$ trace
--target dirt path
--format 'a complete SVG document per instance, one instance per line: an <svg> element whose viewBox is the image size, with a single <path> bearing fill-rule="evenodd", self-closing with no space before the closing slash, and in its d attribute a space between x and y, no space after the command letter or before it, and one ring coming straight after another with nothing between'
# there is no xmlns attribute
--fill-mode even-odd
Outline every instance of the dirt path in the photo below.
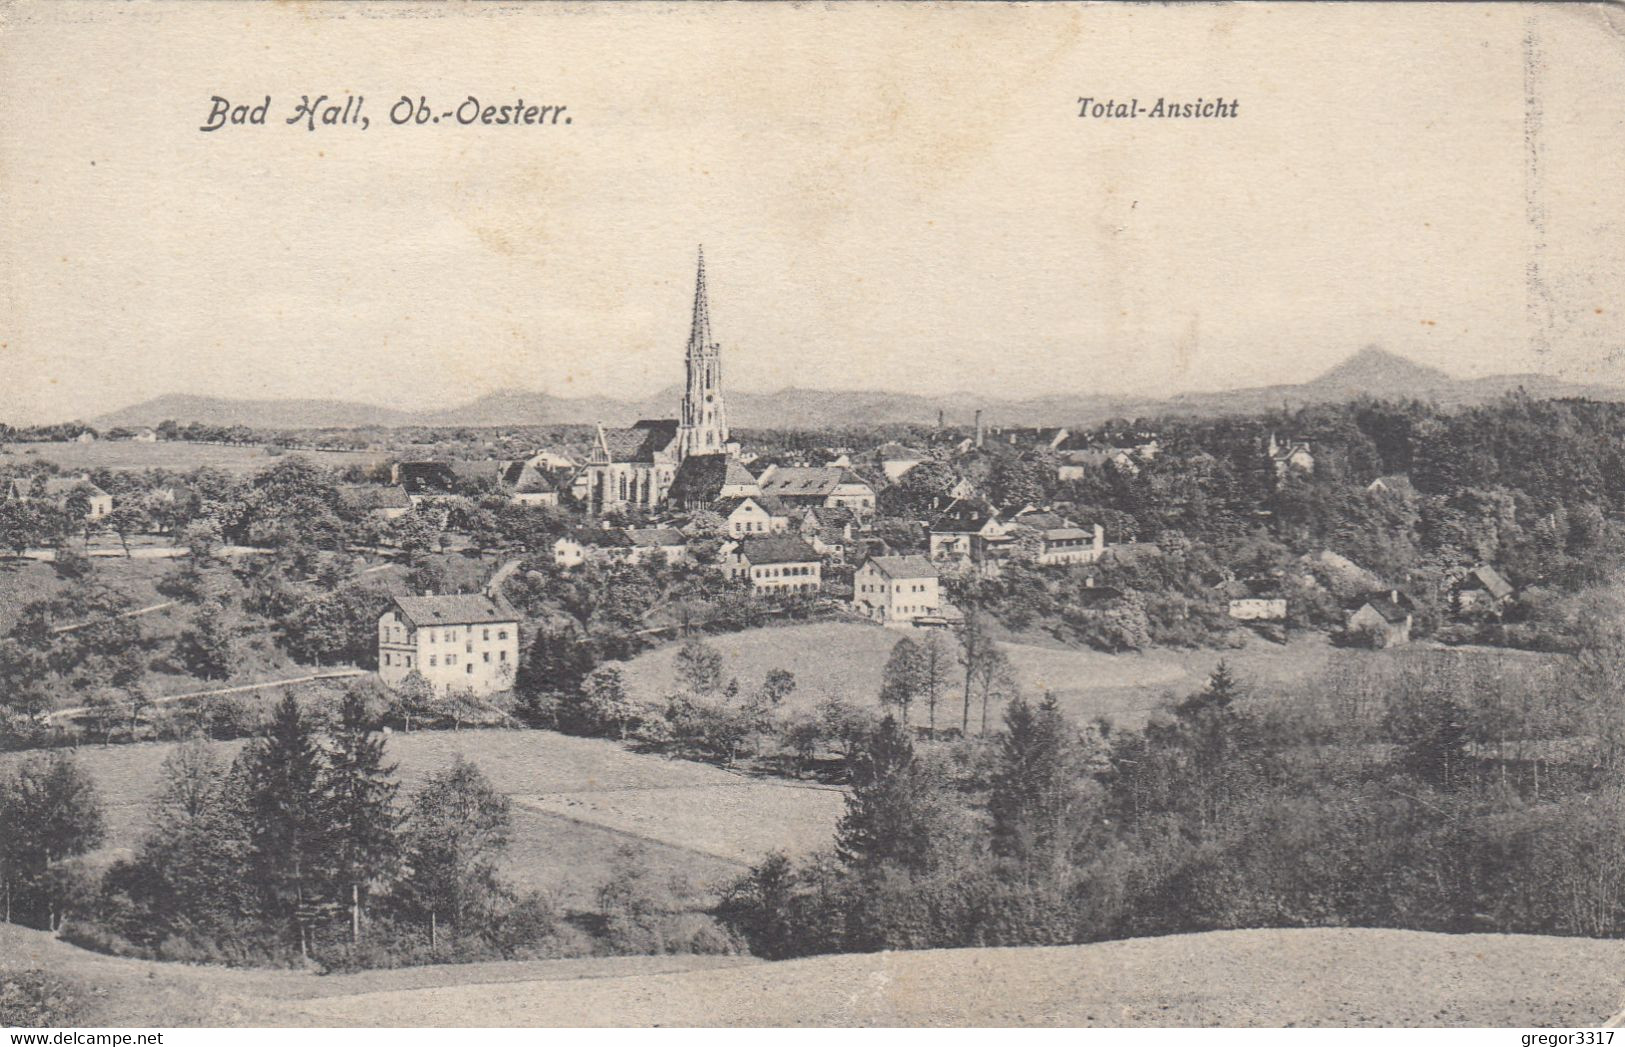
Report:
<svg viewBox="0 0 1625 1047"><path fill-rule="evenodd" d="M370 671L357 668L348 668L284 679L259 682L209 690L202 690L153 698L151 705L157 706L189 699L213 697L326 680L348 678L367 675ZM83 706L54 711L47 717L47 721L83 714L88 711L88 707Z"/></svg>

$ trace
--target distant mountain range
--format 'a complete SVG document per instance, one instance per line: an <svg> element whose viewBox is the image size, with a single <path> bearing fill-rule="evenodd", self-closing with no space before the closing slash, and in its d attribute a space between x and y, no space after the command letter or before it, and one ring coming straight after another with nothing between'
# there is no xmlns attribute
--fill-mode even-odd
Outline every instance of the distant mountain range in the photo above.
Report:
<svg viewBox="0 0 1625 1047"><path fill-rule="evenodd" d="M1383 350L1368 347L1310 382L1153 398L1077 393L1022 399L998 399L963 393L933 396L870 390L846 391L789 388L772 393L728 392L729 423L739 428L805 428L896 423L933 424L940 409L951 425L969 425L978 408L989 425L1096 425L1108 419L1163 415L1210 416L1341 401L1363 395L1389 399L1416 398L1453 406L1484 402L1521 388L1536 397L1582 397L1625 402L1625 386L1574 383L1537 373L1462 379ZM411 411L337 400L246 400L170 394L110 413L92 422L99 428L157 425L165 420L269 429L392 427L404 426L459 427L603 423L622 426L642 417L675 417L682 390L674 385L640 401L600 397L568 398L535 391L503 390L450 409Z"/></svg>

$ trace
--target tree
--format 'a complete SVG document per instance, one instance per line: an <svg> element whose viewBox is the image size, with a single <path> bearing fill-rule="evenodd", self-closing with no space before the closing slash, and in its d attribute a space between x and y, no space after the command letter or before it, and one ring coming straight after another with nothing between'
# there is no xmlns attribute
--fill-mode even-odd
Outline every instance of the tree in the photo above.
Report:
<svg viewBox="0 0 1625 1047"><path fill-rule="evenodd" d="M796 690L796 682L794 674L781 668L773 668L766 673L760 693L762 704L768 709L776 709Z"/></svg>
<svg viewBox="0 0 1625 1047"><path fill-rule="evenodd" d="M402 718L405 733L410 733L413 717L424 718L430 715L436 703L436 694L433 687L422 673L413 668L395 688L392 705L393 711Z"/></svg>
<svg viewBox="0 0 1625 1047"><path fill-rule="evenodd" d="M364 904L373 887L389 877L398 852L397 827L400 821L393 804L398 785L393 779L395 764L384 764L385 746L360 694L352 690L343 700L327 763L324 815L331 848L329 854L335 882L349 897L340 899L351 907L351 943L360 941Z"/></svg>
<svg viewBox="0 0 1625 1047"><path fill-rule="evenodd" d="M616 665L603 665L594 670L585 681L578 698L569 708L567 720L575 729L588 733L618 732L623 740L627 737L631 726L637 720L637 708L630 700L621 670Z"/></svg>
<svg viewBox="0 0 1625 1047"><path fill-rule="evenodd" d="M115 865L108 875L108 885L124 889L145 917L131 934L151 944L193 928L221 928L232 934L241 915L257 912L259 901L252 876L244 775L241 762L227 771L204 739L194 739L178 745L164 761L150 815L151 825L132 862Z"/></svg>
<svg viewBox="0 0 1625 1047"><path fill-rule="evenodd" d="M309 955L309 914L321 897L321 874L330 843L324 817L328 800L323 794L325 766L310 723L290 692L276 706L266 733L245 752L246 763L251 864L271 915L290 920L297 929L301 955Z"/></svg>
<svg viewBox="0 0 1625 1047"><path fill-rule="evenodd" d="M583 682L595 665L591 647L573 626L546 626L538 630L519 667L516 685L528 717L534 722L541 718L553 726L554 715L543 715L543 710L556 710L556 701L548 699L579 692Z"/></svg>
<svg viewBox="0 0 1625 1047"><path fill-rule="evenodd" d="M905 637L898 640L894 645L884 668L880 698L881 705L898 709L901 723L906 726L910 721L910 710L912 703L919 695L921 672L921 652L919 647L911 638Z"/></svg>
<svg viewBox="0 0 1625 1047"><path fill-rule="evenodd" d="M136 501L122 500L104 517L107 526L118 538L127 558L131 556L128 537L151 529L152 522L142 505Z"/></svg>
<svg viewBox="0 0 1625 1047"><path fill-rule="evenodd" d="M979 697L980 705L980 734L985 735L988 729L989 707L994 698L1012 697L1019 693L1013 669L1003 649L994 645L978 660L969 675L969 683Z"/></svg>
<svg viewBox="0 0 1625 1047"><path fill-rule="evenodd" d="M176 653L182 664L193 674L203 679L227 679L236 666L236 642L221 605L210 600L204 602L193 615L192 622L176 639Z"/></svg>
<svg viewBox="0 0 1625 1047"><path fill-rule="evenodd" d="M679 649L674 662L674 669L679 686L697 695L707 695L715 693L721 686L723 665L722 656L714 647L697 638L685 640Z"/></svg>
<svg viewBox="0 0 1625 1047"><path fill-rule="evenodd" d="M1074 861L1093 826L1098 804L1087 775L1078 739L1050 694L1036 708L1018 697L1005 711L1005 731L1000 740L998 768L993 776L988 810L992 816L992 845L995 854L1013 860L1030 887L1035 876L1057 886L1070 882Z"/></svg>
<svg viewBox="0 0 1625 1047"><path fill-rule="evenodd" d="M407 873L402 886L405 897L430 923L431 946L437 941L439 923L443 918L461 931L472 930L490 911L498 890L495 862L507 848L511 826L511 803L496 791L476 766L458 755L452 765L430 776L414 797L404 830Z"/></svg>
<svg viewBox="0 0 1625 1047"><path fill-rule="evenodd" d="M928 727L934 738L936 729L936 709L947 687L950 662L950 655L946 644L940 632L931 631L919 645L918 676L918 693L926 704L928 713Z"/></svg>
<svg viewBox="0 0 1625 1047"><path fill-rule="evenodd" d="M969 732L969 719L973 688L973 679L984 672L984 663L994 661L1002 654L988 629L986 621L979 612L968 611L963 625L958 631L959 647L958 660L964 671L962 722L961 729L967 736ZM986 694L984 690L984 701L983 734L986 728L985 717Z"/></svg>
<svg viewBox="0 0 1625 1047"><path fill-rule="evenodd" d="M944 826L946 806L938 778L918 760L904 727L887 715L851 758L851 787L845 799L845 811L836 829L836 851L843 863L862 872L876 872L885 864L895 864L909 873L920 874L931 871Z"/></svg>
<svg viewBox="0 0 1625 1047"><path fill-rule="evenodd" d="M60 899L49 874L53 864L87 852L101 842L105 834L104 810L95 784L71 756L60 753L28 757L10 778L0 780L0 860L3 864L5 904L8 922L19 914L25 923L56 931L61 917Z"/></svg>

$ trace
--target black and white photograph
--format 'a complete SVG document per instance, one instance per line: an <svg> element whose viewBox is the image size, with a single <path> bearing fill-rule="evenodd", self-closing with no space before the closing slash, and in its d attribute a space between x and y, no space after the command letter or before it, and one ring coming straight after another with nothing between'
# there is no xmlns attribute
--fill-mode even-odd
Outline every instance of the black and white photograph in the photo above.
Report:
<svg viewBox="0 0 1625 1047"><path fill-rule="evenodd" d="M1625 13L1587 3L499 3L0 0L0 1021L17 1044L111 1028L185 1046L187 1030L310 1028L318 1043L396 1043L399 1029L669 1028L1550 1029L1605 1047L1625 1015Z"/></svg>

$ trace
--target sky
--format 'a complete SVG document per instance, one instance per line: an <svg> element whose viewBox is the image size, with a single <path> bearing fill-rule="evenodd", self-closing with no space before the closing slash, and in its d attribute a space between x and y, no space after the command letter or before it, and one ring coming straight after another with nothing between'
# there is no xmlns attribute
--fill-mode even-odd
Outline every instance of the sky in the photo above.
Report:
<svg viewBox="0 0 1625 1047"><path fill-rule="evenodd" d="M1625 51L1619 13L1581 6L1456 5L1034 6L735 5L469 6L54 4L23 0L0 15L0 421L83 419L161 394L344 399L416 409L452 406L500 389L637 397L680 381L697 244L706 245L713 323L732 388L866 388L1021 397L1060 392L1173 393L1307 380L1371 344L1463 376L1536 370L1625 385L1622 320ZM420 94L445 111L467 99L566 105L570 126L392 126L389 106ZM1077 98L1238 99L1234 120L1079 119ZM364 95L369 128L287 126L302 94ZM215 95L243 104L272 99L267 124L200 132Z"/></svg>

